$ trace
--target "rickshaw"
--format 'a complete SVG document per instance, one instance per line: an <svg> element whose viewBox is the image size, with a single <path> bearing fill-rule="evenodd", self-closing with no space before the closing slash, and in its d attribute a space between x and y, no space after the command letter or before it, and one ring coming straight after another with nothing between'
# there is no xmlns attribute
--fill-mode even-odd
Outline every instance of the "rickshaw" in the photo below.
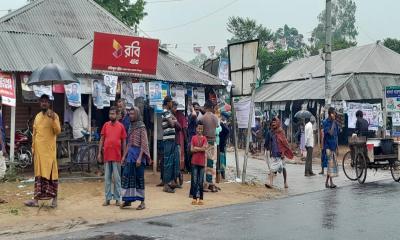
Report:
<svg viewBox="0 0 400 240"><path fill-rule="evenodd" d="M349 180L355 181L357 180L361 185L365 182L367 174L367 169L375 169L376 172L379 169L390 169L392 177L396 182L400 182L400 153L398 149L400 145L400 142L396 142L390 138L378 138L356 137L354 136L349 138L349 144L350 150L344 155L342 164L343 172Z"/></svg>

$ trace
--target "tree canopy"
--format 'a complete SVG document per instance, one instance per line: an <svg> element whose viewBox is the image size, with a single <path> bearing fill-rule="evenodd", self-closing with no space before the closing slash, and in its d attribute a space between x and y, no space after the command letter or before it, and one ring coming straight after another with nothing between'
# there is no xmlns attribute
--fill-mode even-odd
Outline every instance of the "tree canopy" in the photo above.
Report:
<svg viewBox="0 0 400 240"><path fill-rule="evenodd" d="M354 46L357 44L356 39L358 32L355 25L356 20L355 16L356 8L356 3L352 0L338 0L332 2L332 51L338 50ZM326 23L325 15L326 11L324 9L318 16L319 23L312 32L312 43L310 49L311 54L314 55L318 54L318 50L324 47L326 37L325 33Z"/></svg>
<svg viewBox="0 0 400 240"><path fill-rule="evenodd" d="M399 39L389 38L385 38L383 42L384 46L385 46L390 49L400 54L400 41Z"/></svg>
<svg viewBox="0 0 400 240"><path fill-rule="evenodd" d="M130 0L95 0L96 2L107 10L125 24L130 27L132 27L140 23L147 14L145 11L145 6L146 2L143 0L138 0L134 3L131 3Z"/></svg>

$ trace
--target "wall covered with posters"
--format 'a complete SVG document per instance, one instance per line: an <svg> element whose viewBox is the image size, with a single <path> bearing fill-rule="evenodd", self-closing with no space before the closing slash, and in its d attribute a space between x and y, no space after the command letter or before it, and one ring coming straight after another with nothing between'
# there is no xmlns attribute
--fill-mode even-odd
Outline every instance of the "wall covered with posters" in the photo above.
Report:
<svg viewBox="0 0 400 240"><path fill-rule="evenodd" d="M356 113L359 109L363 112L364 118L365 119L369 122L369 129L372 130L378 130L378 127L382 127L383 125L383 117L382 108L381 104L358 103L353 102L347 102L347 104L346 111L348 115L348 128L354 129L357 118L356 117Z"/></svg>

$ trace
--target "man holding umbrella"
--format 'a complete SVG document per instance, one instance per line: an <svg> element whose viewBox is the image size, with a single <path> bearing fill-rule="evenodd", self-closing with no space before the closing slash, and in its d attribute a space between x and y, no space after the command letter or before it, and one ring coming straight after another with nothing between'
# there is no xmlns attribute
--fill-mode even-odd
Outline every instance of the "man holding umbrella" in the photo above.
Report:
<svg viewBox="0 0 400 240"><path fill-rule="evenodd" d="M39 207L38 200L47 200L52 199L51 207L57 207L58 177L58 168L56 156L56 137L61 131L61 129L58 115L50 109L50 99L48 95L42 95L40 98L40 104L41 112L36 115L33 126L32 151L34 155L34 170L35 174L34 195L34 199L26 202L25 205L29 207Z"/></svg>

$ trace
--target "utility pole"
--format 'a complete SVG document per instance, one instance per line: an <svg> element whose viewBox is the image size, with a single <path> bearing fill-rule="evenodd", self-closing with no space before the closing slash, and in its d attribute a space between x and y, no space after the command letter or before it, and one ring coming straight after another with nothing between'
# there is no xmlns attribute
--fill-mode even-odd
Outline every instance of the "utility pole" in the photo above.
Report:
<svg viewBox="0 0 400 240"><path fill-rule="evenodd" d="M332 20L331 16L332 6L332 1L330 0L326 0L326 25L325 23L326 30L326 34L325 55L325 114L327 117L327 111L331 105L331 88L330 84L332 77L332 66L331 51L332 25Z"/></svg>

